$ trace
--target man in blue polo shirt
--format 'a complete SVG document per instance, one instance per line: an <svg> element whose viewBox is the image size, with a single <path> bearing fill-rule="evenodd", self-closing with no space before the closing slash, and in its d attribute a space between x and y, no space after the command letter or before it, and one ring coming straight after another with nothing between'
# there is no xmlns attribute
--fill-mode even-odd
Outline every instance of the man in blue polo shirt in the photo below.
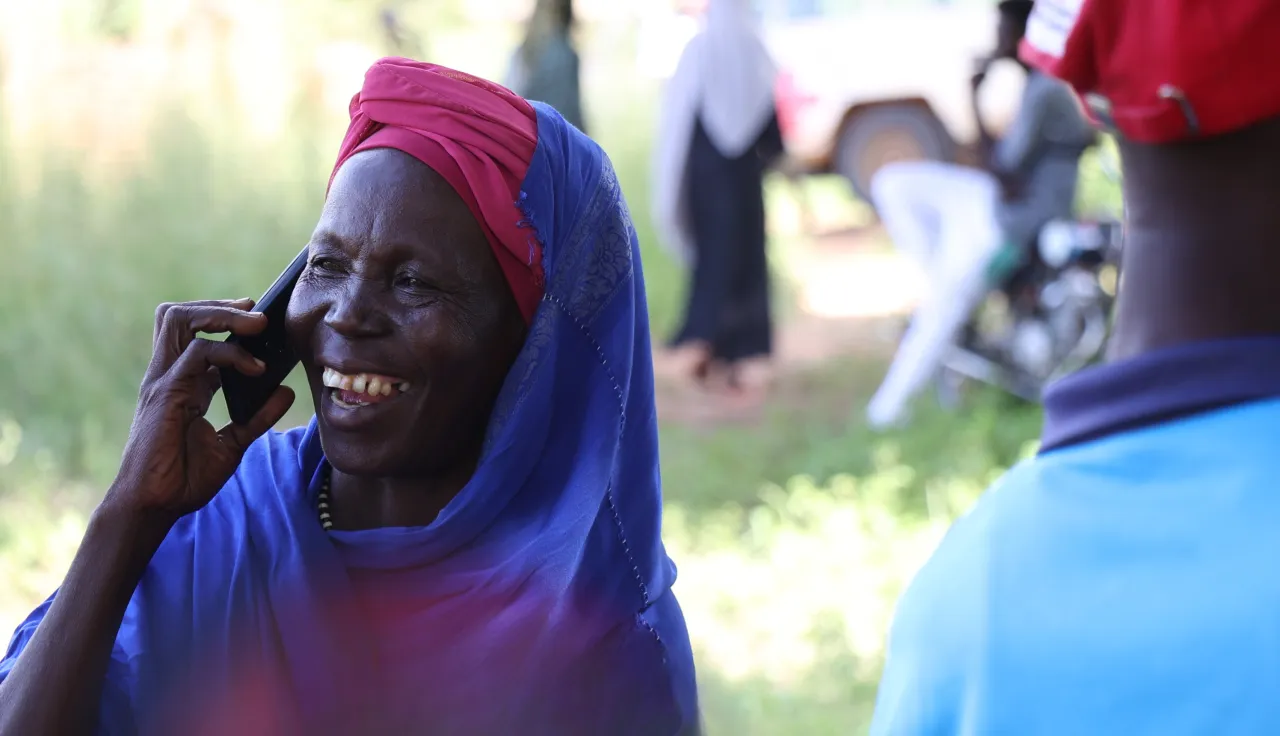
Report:
<svg viewBox="0 0 1280 736"><path fill-rule="evenodd" d="M872 734L1280 734L1280 2L1266 0L1038 0L1022 50L1023 59L1073 85L1094 119L1110 127L1121 141L1127 221L1124 275L1109 363L1062 381L1047 393L1041 453L1012 470L954 527L903 596L893 624Z"/></svg>

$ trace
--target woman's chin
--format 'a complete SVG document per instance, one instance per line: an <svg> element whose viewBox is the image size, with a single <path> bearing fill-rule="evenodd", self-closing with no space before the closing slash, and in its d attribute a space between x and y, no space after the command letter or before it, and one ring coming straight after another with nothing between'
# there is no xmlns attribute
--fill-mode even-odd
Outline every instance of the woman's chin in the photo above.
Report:
<svg viewBox="0 0 1280 736"><path fill-rule="evenodd" d="M395 475L396 465L387 458L378 456L383 448L356 445L341 441L326 441L322 427L321 432L321 442L326 461L337 471L347 476L373 478L389 477Z"/></svg>
<svg viewBox="0 0 1280 736"><path fill-rule="evenodd" d="M320 441L326 459L331 466L346 475L362 477L386 477L396 475L396 469L406 464L402 459L398 461L397 456L405 454L397 452L396 441L399 432L394 430L396 426L407 426L399 423L389 423L388 432L381 427L370 427L363 429L350 429L339 424L335 426L324 413L317 412Z"/></svg>

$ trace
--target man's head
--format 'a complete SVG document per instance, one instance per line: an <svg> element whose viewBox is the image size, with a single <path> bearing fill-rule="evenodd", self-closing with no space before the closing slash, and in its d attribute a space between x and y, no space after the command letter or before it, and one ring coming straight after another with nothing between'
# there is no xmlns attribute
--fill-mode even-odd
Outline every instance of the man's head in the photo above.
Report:
<svg viewBox="0 0 1280 736"><path fill-rule="evenodd" d="M1113 126L1125 140L1140 143L1168 143L1229 133L1280 114L1280 87L1274 80L1280 69L1280 2L1262 0L1038 0L1029 21L1021 58L1068 83L1083 97L1094 119Z"/></svg>
<svg viewBox="0 0 1280 736"><path fill-rule="evenodd" d="M1112 354L1125 357L1156 347L1193 340L1280 333L1280 301L1273 298L1276 273L1280 271L1280 207L1280 168L1271 163L1280 158L1280 42L1280 3L1269 0L1037 0L1020 53L1025 62L1065 81L1078 93L1092 119L1116 133L1124 163L1126 228L1123 283Z"/></svg>
<svg viewBox="0 0 1280 736"><path fill-rule="evenodd" d="M997 58L1017 58L1019 46L1024 37L1028 22L1033 6L1032 0L1004 0L998 4L998 19L996 49L995 54Z"/></svg>

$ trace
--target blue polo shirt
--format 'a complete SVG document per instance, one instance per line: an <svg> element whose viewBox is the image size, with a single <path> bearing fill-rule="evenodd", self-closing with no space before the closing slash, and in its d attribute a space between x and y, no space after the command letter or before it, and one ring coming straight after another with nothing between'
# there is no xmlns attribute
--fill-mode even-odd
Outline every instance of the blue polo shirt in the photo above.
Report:
<svg viewBox="0 0 1280 736"><path fill-rule="evenodd" d="M871 734L1125 734L1280 734L1280 337L1189 344L1085 371L1056 384L1046 395L1042 452L1011 470L953 528L899 600Z"/></svg>

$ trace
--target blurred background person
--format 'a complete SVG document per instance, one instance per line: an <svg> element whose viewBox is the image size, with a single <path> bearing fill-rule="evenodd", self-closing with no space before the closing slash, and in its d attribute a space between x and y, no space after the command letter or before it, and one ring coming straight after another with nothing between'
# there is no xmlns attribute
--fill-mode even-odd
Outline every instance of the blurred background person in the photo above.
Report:
<svg viewBox="0 0 1280 736"><path fill-rule="evenodd" d="M763 174L784 149L773 96L777 69L758 33L748 0L711 0L706 4L704 29L687 45L666 90L656 149L654 179L655 217L665 237L692 265L683 322L670 343L669 361L677 372L703 383L714 376L735 393L757 395L768 386L773 345L763 189Z"/></svg>
<svg viewBox="0 0 1280 736"><path fill-rule="evenodd" d="M574 46L572 33L575 25L572 0L538 0L528 23L525 37L512 59L507 76L507 86L527 99L543 102L552 106L569 122L580 130L586 131L581 98L580 71L580 57Z"/></svg>
<svg viewBox="0 0 1280 736"><path fill-rule="evenodd" d="M993 54L982 61L972 81L973 109L978 125L981 169L937 161L896 162L882 167L872 179L872 197L878 213L896 247L923 267L929 283L885 378L866 409L867 421L872 428L883 429L906 422L910 401L936 373L966 320L993 284L1023 260L1039 229L1052 219L1073 214L1081 154L1097 139L1067 86L1030 68L1018 111L1006 134L997 141L983 123L977 99L989 65L1000 60L1015 60L1033 4L1030 0L1005 0L998 5L997 44ZM991 268L998 255L999 272Z"/></svg>
<svg viewBox="0 0 1280 736"><path fill-rule="evenodd" d="M379 21L381 25L385 42L390 52L396 55L411 58L426 58L425 48L422 37L413 29L409 27L403 22L400 9L394 4L387 4L379 10Z"/></svg>

